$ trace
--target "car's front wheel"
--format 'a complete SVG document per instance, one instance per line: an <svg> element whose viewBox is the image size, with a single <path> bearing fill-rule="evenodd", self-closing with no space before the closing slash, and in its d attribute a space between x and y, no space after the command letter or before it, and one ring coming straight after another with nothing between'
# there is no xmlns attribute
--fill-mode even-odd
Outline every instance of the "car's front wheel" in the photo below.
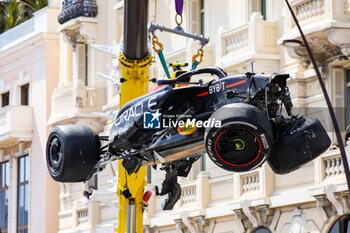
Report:
<svg viewBox="0 0 350 233"><path fill-rule="evenodd" d="M224 106L215 111L211 117L211 121L221 121L221 127L215 127L207 128L205 134L205 144L208 155L215 164L226 170L236 172L242 172L251 170L261 165L269 155L271 150L273 138L272 127L270 122L264 112L256 107L248 104L240 103L232 103Z"/></svg>
<svg viewBox="0 0 350 233"><path fill-rule="evenodd" d="M54 180L61 182L79 182L87 180L91 174L92 170L99 160L98 146L94 135L90 128L80 125L61 125L53 128L48 138L46 148L46 161L49 173Z"/></svg>

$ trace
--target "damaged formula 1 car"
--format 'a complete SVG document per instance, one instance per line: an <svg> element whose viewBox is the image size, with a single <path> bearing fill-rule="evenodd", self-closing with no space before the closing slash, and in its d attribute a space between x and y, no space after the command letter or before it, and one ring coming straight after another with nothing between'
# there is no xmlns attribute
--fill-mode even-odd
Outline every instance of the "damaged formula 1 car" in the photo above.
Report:
<svg viewBox="0 0 350 233"><path fill-rule="evenodd" d="M288 74L275 74L271 75L247 73L243 75L229 76L220 68L211 67L180 73L176 79L158 80L159 89L129 102L120 109L108 137L95 136L88 127L77 125L64 125L53 128L47 142L47 167L53 179L60 182L76 182L85 181L105 167L108 162L118 159L123 159L122 165L129 174L136 173L141 166L148 165L163 164L162 169L166 171L166 177L161 190L155 190L160 195L169 194L169 198L163 204L163 209L172 209L181 194L181 189L177 181L177 176L187 176L193 163L206 152L216 165L228 171L243 172L257 168L267 161L274 172L278 174L285 174L295 170L318 156L328 148L331 142L324 128L317 119L306 118L292 114L292 104L287 85ZM206 84L202 80L191 82L191 78L197 75L213 75L214 79ZM100 140L108 140L107 145L101 146ZM283 117L282 108L287 113Z"/></svg>

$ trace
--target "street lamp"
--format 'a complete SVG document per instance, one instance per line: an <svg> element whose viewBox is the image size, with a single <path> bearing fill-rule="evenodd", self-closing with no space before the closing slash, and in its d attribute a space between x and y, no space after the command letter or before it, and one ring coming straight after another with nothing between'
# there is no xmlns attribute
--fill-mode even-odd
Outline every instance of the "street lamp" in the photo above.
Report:
<svg viewBox="0 0 350 233"><path fill-rule="evenodd" d="M286 39L288 40L283 40L282 44L285 46L290 47L295 47L304 46L302 42L298 40L294 39Z"/></svg>

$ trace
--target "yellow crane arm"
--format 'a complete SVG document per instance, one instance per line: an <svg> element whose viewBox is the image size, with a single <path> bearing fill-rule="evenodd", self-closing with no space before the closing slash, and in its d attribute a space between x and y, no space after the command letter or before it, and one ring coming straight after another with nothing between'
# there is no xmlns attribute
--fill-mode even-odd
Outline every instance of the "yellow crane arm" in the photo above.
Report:
<svg viewBox="0 0 350 233"><path fill-rule="evenodd" d="M136 173L129 175L127 173L121 165L122 161L119 161L118 174L118 190L117 194L118 196L120 209L118 215L118 228L114 230L120 233L143 233L143 202L144 188L146 184L145 178L146 176L146 168L143 167ZM152 58L149 53L145 58L132 60L125 57L123 53L119 53L119 62L121 66L121 75L126 81L122 82L121 85L120 108L122 106L131 100L147 93L148 91L148 81L149 83L148 71ZM131 196L130 198L126 199L122 192L127 188L129 189Z"/></svg>

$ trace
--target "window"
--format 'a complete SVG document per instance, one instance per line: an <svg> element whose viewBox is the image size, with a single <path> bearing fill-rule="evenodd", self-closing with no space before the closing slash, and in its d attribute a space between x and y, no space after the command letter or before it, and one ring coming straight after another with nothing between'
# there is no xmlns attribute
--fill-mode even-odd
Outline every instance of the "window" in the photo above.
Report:
<svg viewBox="0 0 350 233"><path fill-rule="evenodd" d="M78 79L87 86L88 84L88 45L86 44L77 44L77 52L78 58L77 56L78 62Z"/></svg>
<svg viewBox="0 0 350 233"><path fill-rule="evenodd" d="M346 216L341 216L333 225L330 230L329 233L350 233L350 215L344 215Z"/></svg>
<svg viewBox="0 0 350 233"><path fill-rule="evenodd" d="M201 171L206 171L206 158L207 154L205 154L200 158L201 164Z"/></svg>
<svg viewBox="0 0 350 233"><path fill-rule="evenodd" d="M350 99L349 93L350 89L350 77L347 77L350 73L345 70L341 68L333 68L332 71L332 102L335 112L336 118L338 122L340 130L343 131L345 130L346 126L349 122L348 123L349 116L347 110L348 112L350 101L346 101Z"/></svg>
<svg viewBox="0 0 350 233"><path fill-rule="evenodd" d="M28 233L28 222L29 200L29 156L23 156L18 159L18 189L17 210L17 233Z"/></svg>
<svg viewBox="0 0 350 233"><path fill-rule="evenodd" d="M347 98L347 120L346 125L349 125L350 123L350 70L346 70L346 82Z"/></svg>
<svg viewBox="0 0 350 233"><path fill-rule="evenodd" d="M8 225L8 214L9 194L9 162L3 162L1 163L0 164L0 228L2 233L7 233Z"/></svg>
<svg viewBox="0 0 350 233"><path fill-rule="evenodd" d="M259 228L252 232L255 233L270 233L272 232L268 229L264 227L260 227L262 228Z"/></svg>
<svg viewBox="0 0 350 233"><path fill-rule="evenodd" d="M2 107L8 106L10 101L10 94L11 93L7 92L5 93L4 93L1 95L2 99Z"/></svg>
<svg viewBox="0 0 350 233"><path fill-rule="evenodd" d="M29 84L24 84L26 85L21 86L21 105L29 105Z"/></svg>
<svg viewBox="0 0 350 233"><path fill-rule="evenodd" d="M98 174L93 175L89 180L88 179L87 185L88 190L90 187L93 187L93 189L98 189Z"/></svg>
<svg viewBox="0 0 350 233"><path fill-rule="evenodd" d="M204 11L204 0L201 0L201 4L200 19L200 34L203 35L204 35L205 31L204 22L205 22Z"/></svg>
<svg viewBox="0 0 350 233"><path fill-rule="evenodd" d="M190 28L192 33L196 34L200 34L204 35L205 31L204 30L205 26L204 21L205 23L205 9L204 11L205 4L205 0L190 0L190 12L189 10L190 16Z"/></svg>
<svg viewBox="0 0 350 233"><path fill-rule="evenodd" d="M253 14L251 13L258 12L262 14L264 20L266 20L266 0L250 0L248 6L249 13L248 15L248 19L249 21L249 17Z"/></svg>

